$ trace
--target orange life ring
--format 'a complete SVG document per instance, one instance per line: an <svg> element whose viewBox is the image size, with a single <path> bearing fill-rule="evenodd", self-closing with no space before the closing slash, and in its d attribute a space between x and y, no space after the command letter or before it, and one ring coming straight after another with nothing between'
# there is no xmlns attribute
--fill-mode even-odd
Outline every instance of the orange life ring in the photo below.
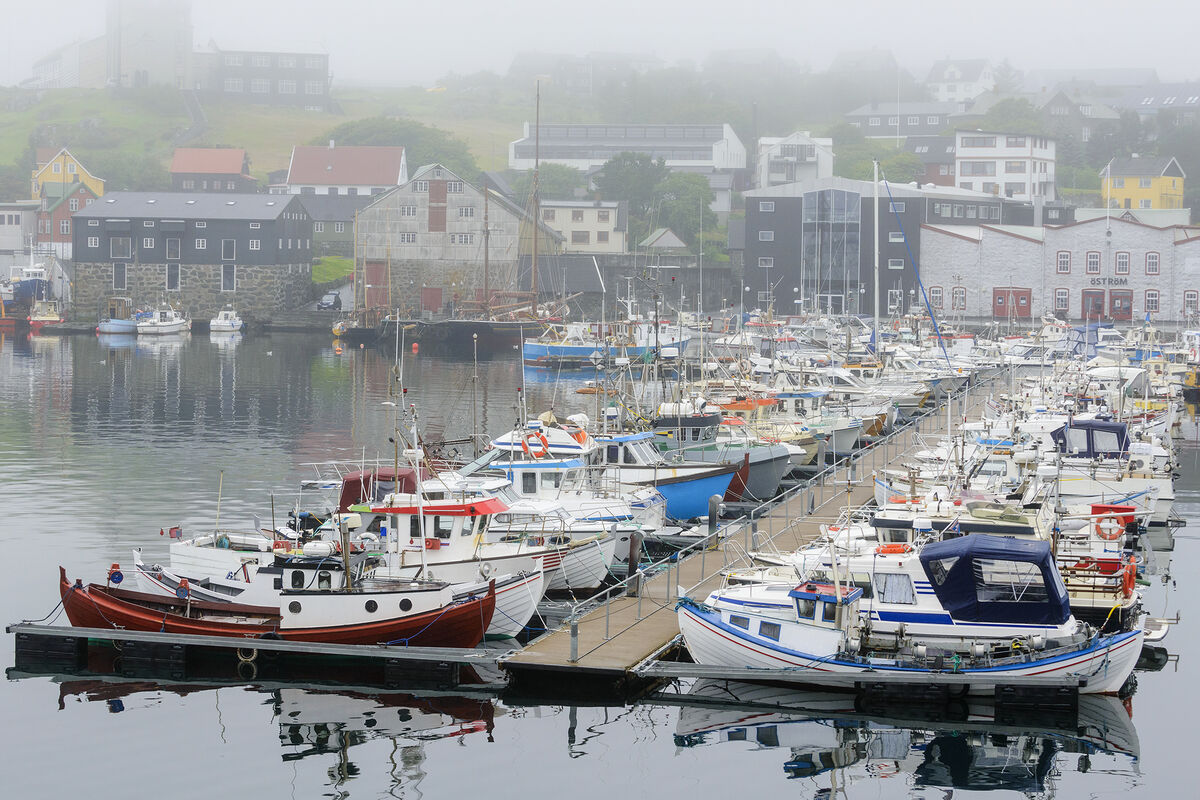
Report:
<svg viewBox="0 0 1200 800"><path fill-rule="evenodd" d="M879 545L876 549L876 554L900 554L912 552L913 546L907 543L891 543Z"/></svg>
<svg viewBox="0 0 1200 800"><path fill-rule="evenodd" d="M894 320L893 323L893 330L898 331L900 326L899 320Z"/></svg>
<svg viewBox="0 0 1200 800"><path fill-rule="evenodd" d="M579 444L585 444L588 434L584 429L580 428L571 433L572 438Z"/></svg>
<svg viewBox="0 0 1200 800"><path fill-rule="evenodd" d="M903 495L893 495L888 498L888 503L905 503L907 498Z"/></svg>
<svg viewBox="0 0 1200 800"><path fill-rule="evenodd" d="M548 440L544 433L540 431L527 431L522 438L522 447L523 451L526 455L539 460L549 454L549 445ZM540 449L536 450L530 447L529 441L533 439L540 443Z"/></svg>
<svg viewBox="0 0 1200 800"><path fill-rule="evenodd" d="M1132 597L1136 583L1136 565L1131 561L1125 565L1122 576L1122 587L1124 596L1127 600Z"/></svg>
<svg viewBox="0 0 1200 800"><path fill-rule="evenodd" d="M1124 531L1124 527L1120 523L1119 518L1115 516L1104 516L1096 519L1094 529L1097 536L1101 539L1107 541L1113 541L1118 539ZM1112 522L1112 527L1106 526L1104 522Z"/></svg>

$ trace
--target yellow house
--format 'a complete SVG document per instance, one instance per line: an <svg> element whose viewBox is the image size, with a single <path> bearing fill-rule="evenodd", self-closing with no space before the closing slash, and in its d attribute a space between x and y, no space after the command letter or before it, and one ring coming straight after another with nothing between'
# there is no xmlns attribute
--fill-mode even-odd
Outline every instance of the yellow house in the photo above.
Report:
<svg viewBox="0 0 1200 800"><path fill-rule="evenodd" d="M37 156L37 165L33 171L31 185L32 199L40 201L47 192L47 186L54 186L49 194L53 199L64 196L64 186L75 183L83 183L97 198L104 194L105 181L93 175L64 147L56 151L49 149L39 149Z"/></svg>
<svg viewBox="0 0 1200 800"><path fill-rule="evenodd" d="M1183 207L1185 173L1174 157L1134 157L1114 160L1101 172L1102 184L1101 189L1110 207L1130 209L1178 209Z"/></svg>

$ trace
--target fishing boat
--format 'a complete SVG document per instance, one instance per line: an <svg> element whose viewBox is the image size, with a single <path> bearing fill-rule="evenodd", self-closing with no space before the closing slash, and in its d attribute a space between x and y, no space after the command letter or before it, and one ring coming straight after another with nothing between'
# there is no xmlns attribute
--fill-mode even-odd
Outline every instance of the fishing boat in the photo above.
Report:
<svg viewBox="0 0 1200 800"><path fill-rule="evenodd" d="M109 297L96 330L98 335L137 335L137 320L133 307L132 299L127 297Z"/></svg>
<svg viewBox="0 0 1200 800"><path fill-rule="evenodd" d="M232 305L228 304L209 322L209 328L211 332L238 332L243 330L244 326L244 322L238 315Z"/></svg>
<svg viewBox="0 0 1200 800"><path fill-rule="evenodd" d="M807 580L776 591L789 599L786 614L773 602L764 610L761 600L765 586L746 585L720 588L703 603L685 598L678 604L678 621L689 651L697 663L719 666L796 670L795 680L803 680L804 671L868 675L886 673L898 679L908 676L925 680L945 672L969 676L968 692L988 695L1008 677L1036 675L1088 693L1115 693L1127 680L1141 651L1143 631L1139 629L1105 636L1071 617L1067 595L1047 542L1018 542L1000 537L977 535L928 544L920 551L919 562L926 578L921 598L931 607L894 631L877 635L859 609L864 587L840 581L835 564L832 582Z"/></svg>
<svg viewBox="0 0 1200 800"><path fill-rule="evenodd" d="M30 328L33 333L38 333L44 326L61 324L65 319L56 300L46 299L40 299L34 301L27 319Z"/></svg>
<svg viewBox="0 0 1200 800"><path fill-rule="evenodd" d="M164 335L180 333L191 330L191 321L185 314L181 313L172 306L164 304L157 309L147 318L139 320L137 324L137 335Z"/></svg>
<svg viewBox="0 0 1200 800"><path fill-rule="evenodd" d="M656 353L666 357L672 353L676 356L685 350L690 340L680 335L679 328L667 324L665 320L657 324L647 321L631 319L622 321L603 323L574 322L558 325L547 325L544 333L538 337L525 339L521 348L525 365L546 367L563 365L578 366L621 358L642 359Z"/></svg>
<svg viewBox="0 0 1200 800"><path fill-rule="evenodd" d="M422 646L473 647L482 640L495 608L494 585L484 595L457 602L448 583L375 584L369 579L355 579L349 588L333 589L333 573L343 568L340 558L294 558L284 563L279 606L255 606L193 599L185 585L175 598L122 589L114 583L119 572L110 573L107 584L83 584L82 580L69 581L65 569L60 566L60 591L64 609L72 626L234 637L277 637L290 640L346 644L400 644Z"/></svg>

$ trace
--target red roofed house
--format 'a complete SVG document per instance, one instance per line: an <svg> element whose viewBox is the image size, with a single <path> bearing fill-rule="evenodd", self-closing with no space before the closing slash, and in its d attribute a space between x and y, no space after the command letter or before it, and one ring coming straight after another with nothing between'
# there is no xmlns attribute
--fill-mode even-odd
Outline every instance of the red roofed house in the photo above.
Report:
<svg viewBox="0 0 1200 800"><path fill-rule="evenodd" d="M375 195L408 182L405 148L398 146L336 146L331 139L329 146L294 146L283 193L291 194L350 195Z"/></svg>
<svg viewBox="0 0 1200 800"><path fill-rule="evenodd" d="M170 168L173 191L251 193L259 191L257 181L249 175L249 160L245 150L236 148L176 148Z"/></svg>

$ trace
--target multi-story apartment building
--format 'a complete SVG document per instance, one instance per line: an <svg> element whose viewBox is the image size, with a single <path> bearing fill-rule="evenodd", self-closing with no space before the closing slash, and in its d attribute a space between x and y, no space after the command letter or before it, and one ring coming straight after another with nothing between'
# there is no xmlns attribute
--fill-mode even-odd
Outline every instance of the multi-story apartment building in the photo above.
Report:
<svg viewBox="0 0 1200 800"><path fill-rule="evenodd" d="M832 138L814 138L807 131L793 133L785 137L759 137L755 169L755 189L801 181L813 180L832 176L834 158Z"/></svg>
<svg viewBox="0 0 1200 800"><path fill-rule="evenodd" d="M1034 135L960 130L955 133L956 160L955 165L959 188L1013 199L1031 201L1038 197L1047 202L1055 200L1055 143L1052 139Z"/></svg>
<svg viewBox="0 0 1200 800"><path fill-rule="evenodd" d="M540 217L544 225L560 233L563 238L563 251L567 253L627 253L627 215L624 202L541 200L540 205Z"/></svg>

